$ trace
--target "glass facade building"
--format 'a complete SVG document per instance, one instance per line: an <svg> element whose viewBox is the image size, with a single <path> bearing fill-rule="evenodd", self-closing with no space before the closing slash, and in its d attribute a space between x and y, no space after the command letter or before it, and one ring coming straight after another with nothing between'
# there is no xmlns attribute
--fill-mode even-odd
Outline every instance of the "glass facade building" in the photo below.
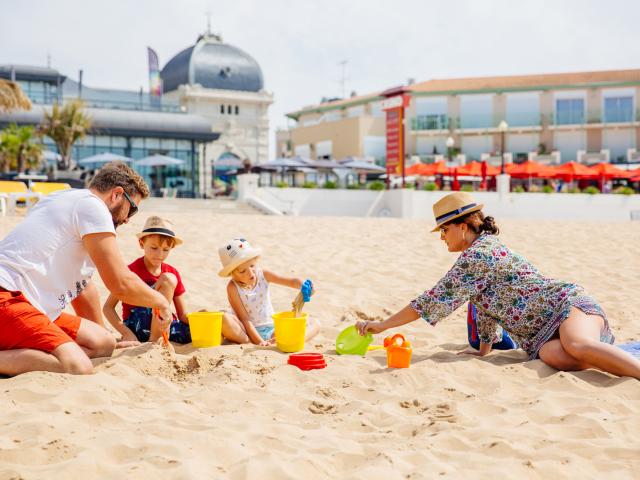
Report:
<svg viewBox="0 0 640 480"><path fill-rule="evenodd" d="M179 104L165 101L142 92L89 88L69 79L52 69L35 67L0 66L0 77L16 81L34 104L30 111L5 113L0 114L0 128L12 123L38 125L44 117L44 111L56 103L79 99L84 102L86 114L92 118L92 129L85 138L76 142L73 147L72 158L78 161L93 155L108 152L129 157L135 161L154 154L160 154L183 160L183 164L177 167L164 167L161 176L156 169L142 167L138 170L146 179L153 191L162 188L176 188L178 196L198 197L201 146L218 139L219 134L212 131L211 123L205 118L184 112ZM54 143L49 137L44 137L43 142L51 151L57 151Z"/></svg>

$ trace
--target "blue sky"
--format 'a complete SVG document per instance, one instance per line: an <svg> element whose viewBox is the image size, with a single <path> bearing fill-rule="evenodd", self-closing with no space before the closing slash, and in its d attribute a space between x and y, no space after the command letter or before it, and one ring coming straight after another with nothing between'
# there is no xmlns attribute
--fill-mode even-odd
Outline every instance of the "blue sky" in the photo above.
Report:
<svg viewBox="0 0 640 480"><path fill-rule="evenodd" d="M45 65L50 54L52 66L76 80L80 68L84 69L84 81L89 86L148 90L146 45L156 48L163 66L175 53L194 43L199 33L206 31L206 10L211 12L212 30L252 55L262 66L266 88L275 94L275 102L270 111L271 129L288 124L283 113L341 94L341 60L348 60L346 91L361 94L395 86L413 78L419 81L435 78L545 73L594 70L640 68L639 2L632 0L440 0L367 0L237 0L224 2L215 0L0 0L0 63Z"/></svg>

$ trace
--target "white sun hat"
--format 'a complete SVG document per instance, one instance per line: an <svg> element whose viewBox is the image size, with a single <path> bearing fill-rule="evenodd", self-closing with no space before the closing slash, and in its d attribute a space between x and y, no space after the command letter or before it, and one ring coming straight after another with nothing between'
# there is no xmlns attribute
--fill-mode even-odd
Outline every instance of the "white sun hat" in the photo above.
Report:
<svg viewBox="0 0 640 480"><path fill-rule="evenodd" d="M218 250L219 255L223 268L217 273L223 277L228 277L239 265L259 256L261 254L261 250L257 248L253 248L248 241L242 238L238 238L230 241L221 246Z"/></svg>

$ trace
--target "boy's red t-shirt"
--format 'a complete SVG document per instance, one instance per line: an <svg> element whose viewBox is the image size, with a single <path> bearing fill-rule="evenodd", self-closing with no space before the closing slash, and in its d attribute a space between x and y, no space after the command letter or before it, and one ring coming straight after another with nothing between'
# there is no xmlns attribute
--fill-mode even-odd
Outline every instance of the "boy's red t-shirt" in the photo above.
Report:
<svg viewBox="0 0 640 480"><path fill-rule="evenodd" d="M157 282L159 277L150 273L146 267L144 261L144 257L141 257L128 265L129 269L136 274L148 285L153 288ZM174 299L179 296L185 293L186 290L182 282L180 274L175 268L168 264L162 262L161 267L161 273L171 273L175 275L177 279L177 285L174 292ZM134 306L124 303L122 304L123 310L122 318L125 320L129 317L131 310Z"/></svg>

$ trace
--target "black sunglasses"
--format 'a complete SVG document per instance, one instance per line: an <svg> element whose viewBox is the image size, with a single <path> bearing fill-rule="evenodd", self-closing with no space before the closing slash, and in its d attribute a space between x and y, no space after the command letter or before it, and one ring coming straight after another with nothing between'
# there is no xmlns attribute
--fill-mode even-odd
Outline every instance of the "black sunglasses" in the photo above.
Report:
<svg viewBox="0 0 640 480"><path fill-rule="evenodd" d="M130 208L128 213L127 218L130 218L138 212L138 206L134 203L130 197L126 192L127 191L123 191L123 194L125 198L126 198L130 205Z"/></svg>

